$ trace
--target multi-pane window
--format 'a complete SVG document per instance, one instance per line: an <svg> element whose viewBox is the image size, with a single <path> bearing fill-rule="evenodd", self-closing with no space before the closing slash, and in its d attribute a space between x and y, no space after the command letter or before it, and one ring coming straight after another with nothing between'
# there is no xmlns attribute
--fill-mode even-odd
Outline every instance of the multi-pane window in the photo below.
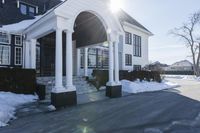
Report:
<svg viewBox="0 0 200 133"><path fill-rule="evenodd" d="M132 34L128 32L125 32L125 43L128 44L132 44Z"/></svg>
<svg viewBox="0 0 200 133"><path fill-rule="evenodd" d="M6 44L10 44L10 35L6 33L2 32L0 32L0 43Z"/></svg>
<svg viewBox="0 0 200 133"><path fill-rule="evenodd" d="M34 16L36 12L36 8L32 6L22 3L20 3L20 12L24 15L28 15L33 17Z"/></svg>
<svg viewBox="0 0 200 133"><path fill-rule="evenodd" d="M108 67L108 50L104 49L94 48L89 48L88 51L88 67L93 68L104 68ZM81 67L84 67L84 49L81 49L80 53L81 55Z"/></svg>
<svg viewBox="0 0 200 133"><path fill-rule="evenodd" d="M27 6L24 4L20 4L20 10L23 15L27 15Z"/></svg>
<svg viewBox="0 0 200 133"><path fill-rule="evenodd" d="M88 51L88 67L96 67L96 50L98 49L93 48L89 48Z"/></svg>
<svg viewBox="0 0 200 133"><path fill-rule="evenodd" d="M15 47L15 65L22 65L22 48L20 47Z"/></svg>
<svg viewBox="0 0 200 133"><path fill-rule="evenodd" d="M29 16L34 16L35 14L35 8L31 7L29 7Z"/></svg>
<svg viewBox="0 0 200 133"><path fill-rule="evenodd" d="M126 54L125 57L125 62L126 66L132 66L132 55L130 54Z"/></svg>
<svg viewBox="0 0 200 133"><path fill-rule="evenodd" d="M102 63L103 61L103 66L106 67L108 67L109 57L109 51L108 50L104 50L103 53L103 59Z"/></svg>
<svg viewBox="0 0 200 133"><path fill-rule="evenodd" d="M141 65L134 65L134 70L136 71L140 71L141 69Z"/></svg>
<svg viewBox="0 0 200 133"><path fill-rule="evenodd" d="M15 45L22 45L22 40L21 36L15 36Z"/></svg>
<svg viewBox="0 0 200 133"><path fill-rule="evenodd" d="M0 65L10 65L10 46L0 45Z"/></svg>
<svg viewBox="0 0 200 133"><path fill-rule="evenodd" d="M37 73L40 73L40 46L38 44L36 47L36 67Z"/></svg>
<svg viewBox="0 0 200 133"><path fill-rule="evenodd" d="M80 49L80 53L81 65L80 63L81 67L84 67L84 49Z"/></svg>
<svg viewBox="0 0 200 133"><path fill-rule="evenodd" d="M133 52L134 56L139 57L141 57L142 53L141 48L141 37L136 35L133 35Z"/></svg>

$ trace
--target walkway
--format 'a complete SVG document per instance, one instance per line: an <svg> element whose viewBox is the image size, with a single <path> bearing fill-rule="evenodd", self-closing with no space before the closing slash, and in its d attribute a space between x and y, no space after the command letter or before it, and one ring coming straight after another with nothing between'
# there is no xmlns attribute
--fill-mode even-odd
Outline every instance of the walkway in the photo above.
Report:
<svg viewBox="0 0 200 133"><path fill-rule="evenodd" d="M176 133L178 132L183 133L196 133L200 131L200 102L196 100L180 95L182 91L181 88L174 90L170 90L151 93L143 93L124 97L117 99L112 99L95 102L68 108L59 111L53 112L46 112L28 116L15 120L11 122L10 126L0 129L1 133L9 133L13 132L18 133L36 133L81 133L131 133L135 132L142 133L160 133L165 132ZM191 89L191 91L195 91L192 94L199 93L199 84L191 84L187 87L188 83L184 88ZM182 85L188 81L180 80L179 81Z"/></svg>

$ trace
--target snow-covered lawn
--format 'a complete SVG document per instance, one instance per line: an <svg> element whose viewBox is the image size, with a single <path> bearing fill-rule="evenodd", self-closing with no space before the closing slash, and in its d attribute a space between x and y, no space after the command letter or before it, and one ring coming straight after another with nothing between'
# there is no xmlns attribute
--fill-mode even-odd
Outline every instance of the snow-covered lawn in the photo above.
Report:
<svg viewBox="0 0 200 133"><path fill-rule="evenodd" d="M168 89L174 88L179 86L178 84L169 82L167 81L163 81L162 83L154 82L149 82L145 81L139 82L141 81L136 81L132 82L127 80L123 80L121 81L122 85L122 90L125 92L131 93L135 93L150 92L163 90Z"/></svg>
<svg viewBox="0 0 200 133"><path fill-rule="evenodd" d="M37 99L37 96L31 95L16 94L8 92L0 92L0 127L5 126L6 126L8 122L12 119L15 119L15 116L14 116L16 108L21 105L26 103L33 102Z"/></svg>
<svg viewBox="0 0 200 133"><path fill-rule="evenodd" d="M193 75L162 75L166 78L172 78L179 79L183 79L186 80L184 79L189 80L193 80L200 81L200 77L197 77Z"/></svg>

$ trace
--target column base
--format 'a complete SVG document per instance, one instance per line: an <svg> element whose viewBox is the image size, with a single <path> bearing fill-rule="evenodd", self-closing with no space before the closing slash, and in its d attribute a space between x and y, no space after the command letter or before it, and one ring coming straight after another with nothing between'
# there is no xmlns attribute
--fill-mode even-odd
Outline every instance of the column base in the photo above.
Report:
<svg viewBox="0 0 200 133"><path fill-rule="evenodd" d="M51 95L51 104L57 108L65 107L70 106L77 105L77 96L76 91L72 91L70 92L56 93L52 92Z"/></svg>
<svg viewBox="0 0 200 133"><path fill-rule="evenodd" d="M118 98L122 96L122 86L121 85L118 85L114 86L106 86L106 96L112 98Z"/></svg>

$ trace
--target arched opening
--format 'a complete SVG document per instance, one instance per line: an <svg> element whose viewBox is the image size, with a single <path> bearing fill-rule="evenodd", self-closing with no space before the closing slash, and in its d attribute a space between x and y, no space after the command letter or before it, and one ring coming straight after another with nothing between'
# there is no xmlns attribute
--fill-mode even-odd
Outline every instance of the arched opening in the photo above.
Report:
<svg viewBox="0 0 200 133"><path fill-rule="evenodd" d="M76 40L77 48L102 43L106 41L107 41L107 33L104 25L103 24L103 23L97 16L92 13L88 12L81 12L77 17L75 21L74 28L73 40Z"/></svg>
<svg viewBox="0 0 200 133"><path fill-rule="evenodd" d="M89 12L81 12L76 18L74 24L74 32L72 36L73 42L73 75L76 76L77 74L77 67L79 67L80 71L80 75L78 76L84 76L84 55L85 57L84 49L88 47L87 63L89 76L91 74L93 69L108 69L108 54L109 56L108 48L108 44L106 43L108 39L106 29L106 28L103 21L94 14ZM54 32L48 35L38 39L40 46L37 46L38 52L40 52L40 56L36 56L41 59L37 59L37 66L40 77L41 76L53 77L49 79L44 80L48 82L51 80L52 81L54 75L55 77L55 53L56 33ZM62 40L63 38L63 74L65 77L66 71L66 34L63 30ZM94 91L95 91L95 88L83 87L82 86L79 90L77 86L77 91L82 90L80 91L87 92L90 88L89 92ZM77 61L79 55L80 58L79 63L81 65L77 66L78 59ZM75 87L78 84L75 79L74 83ZM80 53L78 54L76 49L80 49Z"/></svg>
<svg viewBox="0 0 200 133"><path fill-rule="evenodd" d="M76 18L75 20L74 27L73 39L76 46L75 47L80 50L80 54L77 53L77 50L74 50L74 60L73 65L77 67L74 67L74 75L90 76L92 72L93 69L107 69L108 67L108 48L106 44L106 43L108 39L106 30L106 26L99 17L94 14L90 12L84 11L86 12L81 12ZM86 71L84 67L85 67L85 63L87 63L87 72L84 71ZM80 69L80 74L77 74L78 69ZM80 56L80 60L78 60L77 56ZM87 57L87 61L86 62L85 56L87 56ZM87 50L87 55L86 54L85 50Z"/></svg>

